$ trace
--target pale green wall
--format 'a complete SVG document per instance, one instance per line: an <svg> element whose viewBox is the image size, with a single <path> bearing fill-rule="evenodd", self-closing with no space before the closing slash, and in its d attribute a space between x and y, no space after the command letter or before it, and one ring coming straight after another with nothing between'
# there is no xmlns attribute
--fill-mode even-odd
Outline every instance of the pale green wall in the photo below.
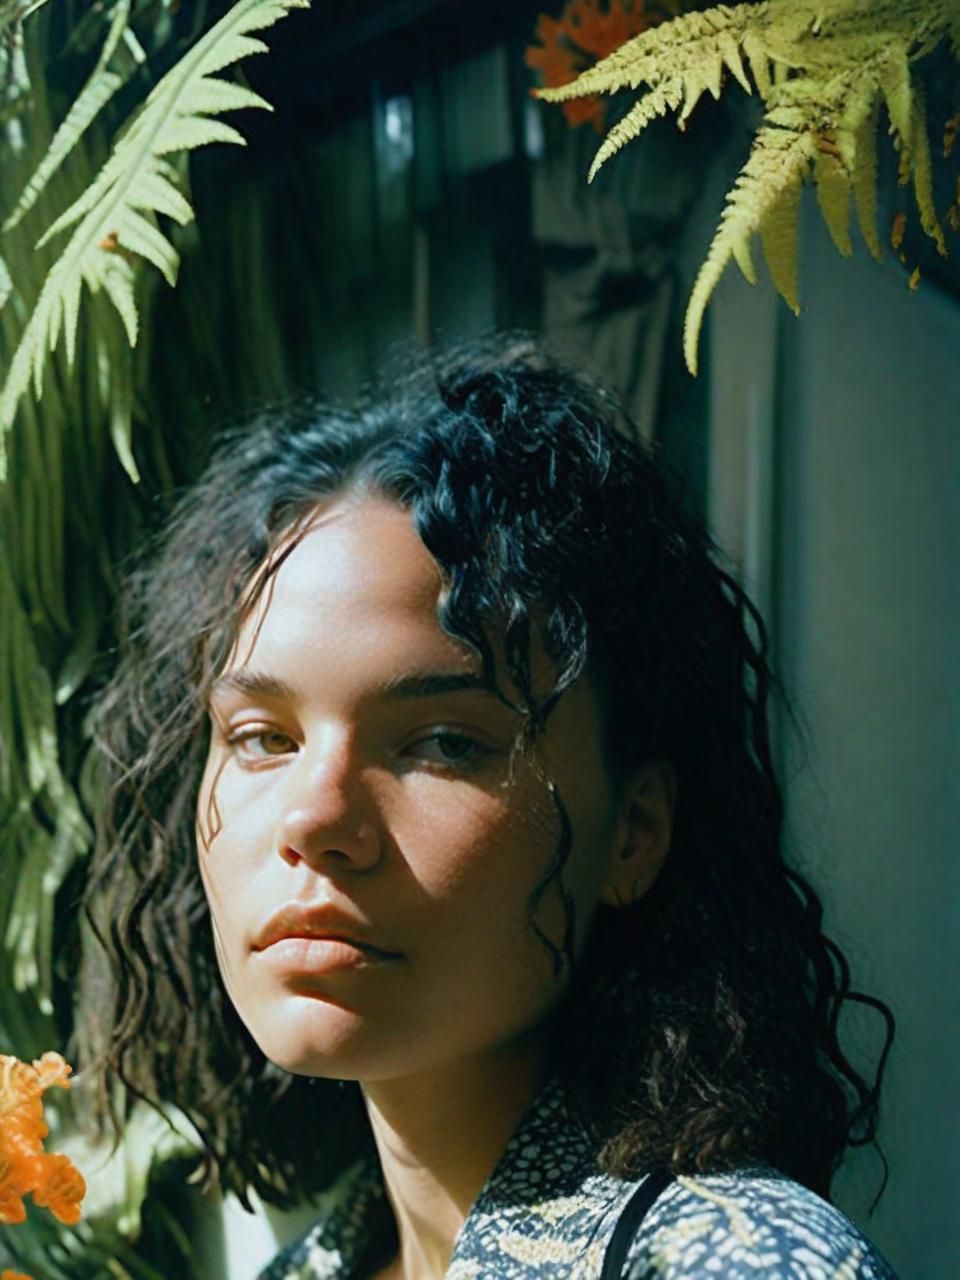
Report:
<svg viewBox="0 0 960 1280"><path fill-rule="evenodd" d="M854 965L854 986L882 996L894 1009L899 1027L887 1078L881 1139L890 1164L890 1183L872 1218L865 1215L882 1177L876 1153L859 1150L849 1158L833 1189L840 1204L884 1250L904 1280L954 1280L960 1273L960 1151L958 1038L960 925L960 303L927 285L914 296L893 260L877 265L860 245L851 261L837 256L810 201L805 207L801 266L802 316L795 320L769 289L726 280L713 318L711 504L715 523L767 607L787 682L808 733L809 761L783 736L790 846L822 888L829 931L844 945ZM847 1050L875 1055L880 1019L858 1011L849 1019Z"/></svg>

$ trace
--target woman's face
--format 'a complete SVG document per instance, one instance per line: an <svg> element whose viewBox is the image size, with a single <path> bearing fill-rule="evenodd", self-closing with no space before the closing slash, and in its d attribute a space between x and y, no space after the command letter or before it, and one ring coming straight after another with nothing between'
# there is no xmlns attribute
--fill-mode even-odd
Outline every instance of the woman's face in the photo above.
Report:
<svg viewBox="0 0 960 1280"><path fill-rule="evenodd" d="M560 994L549 952L530 925L527 902L555 855L561 827L550 794L532 759L509 760L519 717L479 684L479 665L466 648L446 635L436 619L442 577L404 510L384 499L337 500L316 513L307 533L284 560L246 625L213 695L211 744L198 802L198 848L221 972L239 1014L267 1057L292 1073L378 1081L509 1046L538 1025ZM573 824L574 846L563 880L576 905L578 948L626 832L622 808L600 763L598 706L588 684L581 681L560 700L538 749L543 768L555 781ZM566 917L556 881L539 903L535 923L559 947Z"/></svg>

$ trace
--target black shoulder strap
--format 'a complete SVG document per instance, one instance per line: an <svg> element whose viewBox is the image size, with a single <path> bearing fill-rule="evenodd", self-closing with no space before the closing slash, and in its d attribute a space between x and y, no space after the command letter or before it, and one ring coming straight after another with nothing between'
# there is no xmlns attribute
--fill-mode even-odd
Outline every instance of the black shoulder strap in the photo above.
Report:
<svg viewBox="0 0 960 1280"><path fill-rule="evenodd" d="M635 1237L639 1226L652 1204L673 1180L673 1174L666 1170L658 1168L648 1174L630 1197L620 1216L608 1247L600 1280L620 1280L630 1247Z"/></svg>

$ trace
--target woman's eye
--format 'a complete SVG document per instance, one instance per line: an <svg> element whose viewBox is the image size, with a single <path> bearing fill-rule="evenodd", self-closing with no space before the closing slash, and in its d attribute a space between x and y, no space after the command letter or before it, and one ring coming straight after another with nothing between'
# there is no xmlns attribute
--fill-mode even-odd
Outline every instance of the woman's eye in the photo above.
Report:
<svg viewBox="0 0 960 1280"><path fill-rule="evenodd" d="M255 760L272 758L295 752L298 746L290 736L277 730L252 728L247 728L235 732L227 737L226 742L240 757L249 760Z"/></svg>
<svg viewBox="0 0 960 1280"><path fill-rule="evenodd" d="M475 739L453 731L444 731L431 734L421 739L409 748L410 752L431 763L452 767L467 767L478 764L483 757L489 753L489 749Z"/></svg>

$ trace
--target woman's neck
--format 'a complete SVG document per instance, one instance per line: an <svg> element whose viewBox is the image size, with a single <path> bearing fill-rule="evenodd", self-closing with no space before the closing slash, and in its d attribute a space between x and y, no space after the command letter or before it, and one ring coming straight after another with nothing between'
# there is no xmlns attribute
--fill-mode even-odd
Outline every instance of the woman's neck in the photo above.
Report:
<svg viewBox="0 0 960 1280"><path fill-rule="evenodd" d="M473 1204L542 1081L542 1065L537 1046L531 1040L482 1058L461 1060L409 1078L363 1083L364 1097L383 1172L387 1196L394 1214L400 1246L397 1258L384 1274L402 1280L441 1280L446 1273L457 1236Z"/></svg>

